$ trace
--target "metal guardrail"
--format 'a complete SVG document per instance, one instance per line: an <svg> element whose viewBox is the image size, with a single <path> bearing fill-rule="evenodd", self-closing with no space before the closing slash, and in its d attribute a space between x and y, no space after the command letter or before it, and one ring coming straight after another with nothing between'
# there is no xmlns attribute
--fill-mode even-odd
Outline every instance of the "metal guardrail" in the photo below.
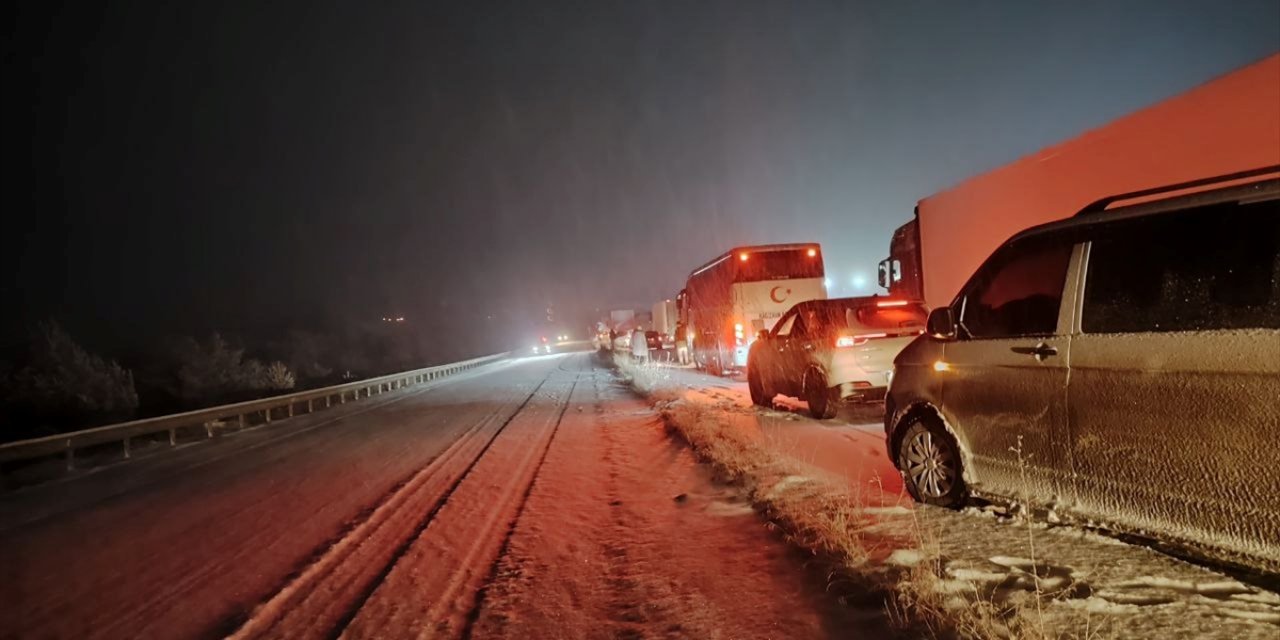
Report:
<svg viewBox="0 0 1280 640"><path fill-rule="evenodd" d="M75 469L75 450L90 446L121 442L125 459L131 456L130 439L167 432L170 446L177 445L177 430L203 426L207 438L213 438L218 428L226 425L225 420L233 419L238 427L269 423L273 420L291 417L302 407L308 413L332 406L435 380L507 358L510 354L504 353L322 388L180 413L137 420L37 438L0 444L0 464L59 455L64 455L68 471Z"/></svg>

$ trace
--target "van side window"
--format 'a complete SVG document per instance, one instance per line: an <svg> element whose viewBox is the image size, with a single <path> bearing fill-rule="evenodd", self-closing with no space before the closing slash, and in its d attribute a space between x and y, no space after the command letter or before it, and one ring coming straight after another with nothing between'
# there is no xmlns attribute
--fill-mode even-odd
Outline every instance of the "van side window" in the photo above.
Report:
<svg viewBox="0 0 1280 640"><path fill-rule="evenodd" d="M990 258L970 284L963 299L960 324L971 338L990 338L1047 335L1055 334L1067 271L1073 246L1072 239L1060 237L1030 238L1015 244L1005 246Z"/></svg>
<svg viewBox="0 0 1280 640"><path fill-rule="evenodd" d="M1280 200L1245 204L1221 204L1102 225L1093 230L1082 313L1082 330L1086 333L1161 332L1251 328L1280 328Z"/></svg>

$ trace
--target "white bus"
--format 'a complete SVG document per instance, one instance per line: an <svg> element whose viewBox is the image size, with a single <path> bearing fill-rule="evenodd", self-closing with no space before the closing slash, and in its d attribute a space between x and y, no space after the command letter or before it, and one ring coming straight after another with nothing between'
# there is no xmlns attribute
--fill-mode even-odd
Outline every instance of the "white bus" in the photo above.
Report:
<svg viewBox="0 0 1280 640"><path fill-rule="evenodd" d="M820 245L815 243L738 246L694 270L677 300L683 335L696 365L716 374L745 368L750 345L761 330L771 329L781 315L798 302L826 298L824 265Z"/></svg>

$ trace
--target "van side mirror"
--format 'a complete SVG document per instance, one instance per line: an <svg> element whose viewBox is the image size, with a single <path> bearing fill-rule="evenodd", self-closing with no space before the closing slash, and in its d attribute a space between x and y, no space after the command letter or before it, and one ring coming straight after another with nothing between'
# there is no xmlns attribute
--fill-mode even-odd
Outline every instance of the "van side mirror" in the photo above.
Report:
<svg viewBox="0 0 1280 640"><path fill-rule="evenodd" d="M878 283L881 288L888 289L890 284L889 275L889 259L884 259L878 263Z"/></svg>
<svg viewBox="0 0 1280 640"><path fill-rule="evenodd" d="M927 331L929 335L935 339L947 341L957 338L956 324L953 310L949 307L940 307L932 310L927 319Z"/></svg>
<svg viewBox="0 0 1280 640"><path fill-rule="evenodd" d="M760 329L757 334L757 340L765 340L769 338L769 331L766 329Z"/></svg>

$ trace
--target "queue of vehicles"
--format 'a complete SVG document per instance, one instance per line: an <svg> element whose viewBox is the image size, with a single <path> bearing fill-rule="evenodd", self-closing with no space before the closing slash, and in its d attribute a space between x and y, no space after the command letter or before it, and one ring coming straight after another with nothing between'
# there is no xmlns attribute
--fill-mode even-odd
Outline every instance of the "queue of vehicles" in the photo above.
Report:
<svg viewBox="0 0 1280 640"><path fill-rule="evenodd" d="M879 279L890 295L827 300L821 246L815 243L737 247L694 270L677 298L676 342L686 345L695 365L713 374L744 372L753 403L768 407L778 392L805 400L815 418L832 418L839 401L885 401L886 447L915 500L956 507L973 495L1010 498L1132 532L1172 535L1220 558L1280 573L1280 343L1280 54L1085 134L919 201L913 219L894 233Z"/></svg>

